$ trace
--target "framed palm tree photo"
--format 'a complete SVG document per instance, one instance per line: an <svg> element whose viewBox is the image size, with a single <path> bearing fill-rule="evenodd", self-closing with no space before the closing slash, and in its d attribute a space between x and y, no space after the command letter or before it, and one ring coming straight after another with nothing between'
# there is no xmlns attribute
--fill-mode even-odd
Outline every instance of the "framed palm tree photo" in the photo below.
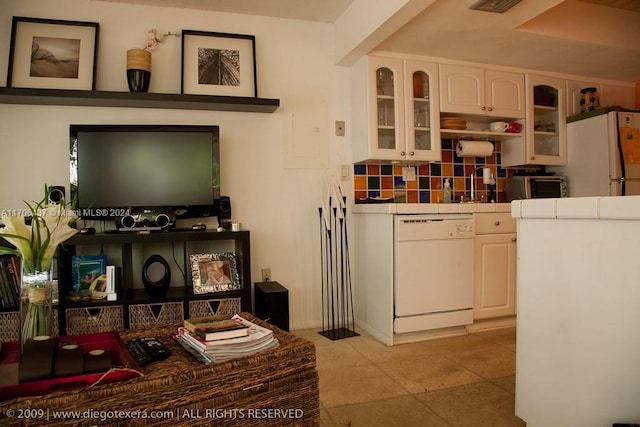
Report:
<svg viewBox="0 0 640 427"><path fill-rule="evenodd" d="M245 35L186 30L182 30L182 82L181 89L183 94L193 94L227 96L257 97L255 54L255 37L251 35Z"/></svg>

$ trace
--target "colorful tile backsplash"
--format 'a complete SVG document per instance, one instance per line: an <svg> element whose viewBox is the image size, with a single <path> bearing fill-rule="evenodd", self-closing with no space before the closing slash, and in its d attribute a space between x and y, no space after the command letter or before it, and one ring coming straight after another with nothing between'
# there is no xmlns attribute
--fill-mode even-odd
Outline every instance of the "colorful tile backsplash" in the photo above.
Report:
<svg viewBox="0 0 640 427"><path fill-rule="evenodd" d="M500 141L494 142L494 153L488 157L458 157L455 150L457 139L442 139L442 159L440 163L423 164L415 166L416 179L411 181L403 181L403 165L390 163L380 163L358 164L354 165L354 195L356 203L362 202L368 198L392 198L395 203L441 203L445 178L449 178L452 186L453 201L460 201L461 196L469 197L471 188L470 174L476 167L489 167L496 179L496 185L484 185L482 181L482 172L478 170L475 183L478 197L483 196L489 200L493 199L497 202L507 202L504 190L507 176L512 176L512 171L500 167Z"/></svg>

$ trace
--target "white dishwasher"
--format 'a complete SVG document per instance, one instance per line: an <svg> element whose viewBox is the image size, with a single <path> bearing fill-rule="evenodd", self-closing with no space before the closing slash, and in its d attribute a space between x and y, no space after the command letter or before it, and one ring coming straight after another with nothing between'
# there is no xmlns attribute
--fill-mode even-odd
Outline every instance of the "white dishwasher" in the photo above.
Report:
<svg viewBox="0 0 640 427"><path fill-rule="evenodd" d="M473 289L475 221L473 215L457 214L439 214L435 215L395 215L394 229L394 333L403 333L420 331L471 324L473 320Z"/></svg>

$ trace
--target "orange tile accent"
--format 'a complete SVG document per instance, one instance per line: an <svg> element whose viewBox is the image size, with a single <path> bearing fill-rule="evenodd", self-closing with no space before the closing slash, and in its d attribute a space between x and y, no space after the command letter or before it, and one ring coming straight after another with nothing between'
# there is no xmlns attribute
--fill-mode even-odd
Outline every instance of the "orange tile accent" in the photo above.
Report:
<svg viewBox="0 0 640 427"><path fill-rule="evenodd" d="M453 187L454 191L462 193L466 191L465 186L465 178L461 177L454 177L453 182Z"/></svg>
<svg viewBox="0 0 640 427"><path fill-rule="evenodd" d="M430 202L433 203L440 203L441 201L442 196L440 192L432 191L431 190L430 197Z"/></svg>
<svg viewBox="0 0 640 427"><path fill-rule="evenodd" d="M355 191L354 194L355 200L363 199L367 198L367 192L365 191Z"/></svg>
<svg viewBox="0 0 640 427"><path fill-rule="evenodd" d="M450 177L453 176L453 164L451 163L443 163L442 166L442 176L446 177Z"/></svg>
<svg viewBox="0 0 640 427"><path fill-rule="evenodd" d="M354 177L354 189L357 190L366 190L367 188L367 176L358 175Z"/></svg>
<svg viewBox="0 0 640 427"><path fill-rule="evenodd" d="M392 190L382 190L381 193L381 197L384 198L394 198L394 191Z"/></svg>
<svg viewBox="0 0 640 427"><path fill-rule="evenodd" d="M406 183L406 187L407 189L411 189L413 190L418 189L418 181L417 179L412 181L407 181Z"/></svg>
<svg viewBox="0 0 640 427"><path fill-rule="evenodd" d="M430 165L428 164L422 164L418 166L418 170L417 171L418 175L425 176L430 175Z"/></svg>
<svg viewBox="0 0 640 427"><path fill-rule="evenodd" d="M433 191L441 190L442 188L442 182L440 177L431 177L430 180L430 187L433 193Z"/></svg>
<svg viewBox="0 0 640 427"><path fill-rule="evenodd" d="M402 165L400 164L394 164L393 167L393 174L396 176L401 176L402 174Z"/></svg>
<svg viewBox="0 0 640 427"><path fill-rule="evenodd" d="M418 195L418 191L413 191L409 190L411 191L407 191L407 203L418 203L419 200Z"/></svg>
<svg viewBox="0 0 640 427"><path fill-rule="evenodd" d="M377 164L368 164L367 167L367 174L370 175L380 175L380 166Z"/></svg>

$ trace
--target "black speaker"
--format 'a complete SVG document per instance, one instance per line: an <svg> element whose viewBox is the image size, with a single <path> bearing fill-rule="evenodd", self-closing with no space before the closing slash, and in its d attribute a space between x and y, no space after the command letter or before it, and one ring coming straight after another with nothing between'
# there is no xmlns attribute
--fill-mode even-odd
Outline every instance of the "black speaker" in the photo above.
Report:
<svg viewBox="0 0 640 427"><path fill-rule="evenodd" d="M277 282L273 281L255 283L255 315L259 318L285 331L289 331L289 318L288 295L288 290Z"/></svg>
<svg viewBox="0 0 640 427"><path fill-rule="evenodd" d="M225 219L231 219L231 206L230 197L226 196L221 196L219 203L218 210L218 217L220 220Z"/></svg>
<svg viewBox="0 0 640 427"><path fill-rule="evenodd" d="M176 219L191 219L215 216L217 215L217 205L195 205L174 209L174 212Z"/></svg>
<svg viewBox="0 0 640 427"><path fill-rule="evenodd" d="M65 197L65 186L48 186L48 204L57 204L64 203Z"/></svg>
<svg viewBox="0 0 640 427"><path fill-rule="evenodd" d="M218 203L218 219L220 226L226 229L230 229L232 221L231 220L231 205L230 198L226 196L221 196Z"/></svg>
<svg viewBox="0 0 640 427"><path fill-rule="evenodd" d="M134 229L143 228L163 230L170 230L175 226L175 222L168 213L142 213L138 214L127 215L123 217L116 218L115 225L117 229Z"/></svg>

